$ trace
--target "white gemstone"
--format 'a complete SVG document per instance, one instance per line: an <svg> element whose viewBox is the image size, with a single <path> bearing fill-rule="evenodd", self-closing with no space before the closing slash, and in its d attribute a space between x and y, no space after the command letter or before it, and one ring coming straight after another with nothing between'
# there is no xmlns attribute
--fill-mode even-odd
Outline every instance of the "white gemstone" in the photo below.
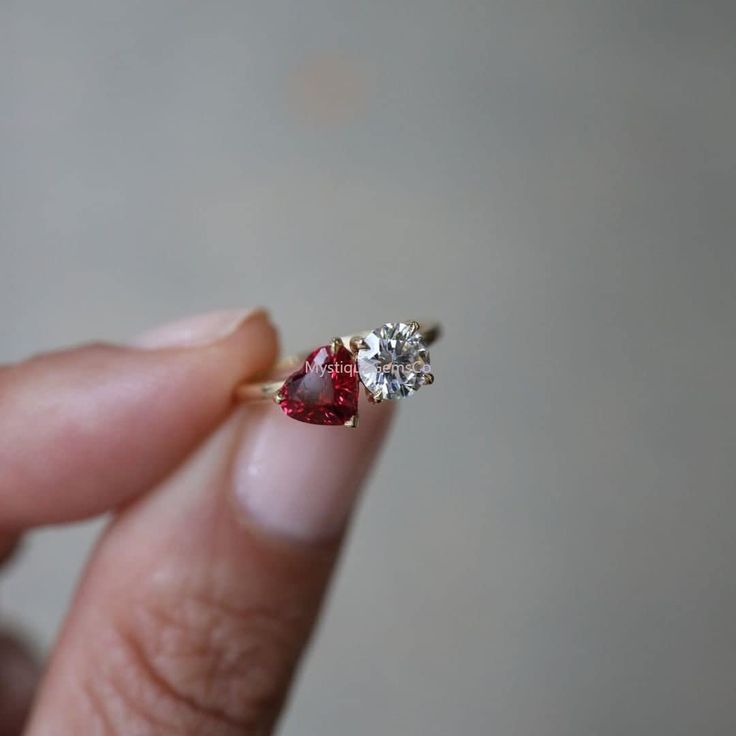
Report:
<svg viewBox="0 0 736 736"><path fill-rule="evenodd" d="M425 375L430 373L429 352L421 334L415 329L416 325L404 323L388 323L366 335L364 341L365 345L358 351L357 362L360 379L372 395L379 400L388 399L399 399L413 394L423 385Z"/></svg>

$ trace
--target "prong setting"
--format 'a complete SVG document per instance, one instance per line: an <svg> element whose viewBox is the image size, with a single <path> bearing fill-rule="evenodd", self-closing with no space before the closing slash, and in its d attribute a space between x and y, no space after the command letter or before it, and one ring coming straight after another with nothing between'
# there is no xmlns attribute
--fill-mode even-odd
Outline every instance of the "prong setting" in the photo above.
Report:
<svg viewBox="0 0 736 736"><path fill-rule="evenodd" d="M357 354L359 350L365 349L367 346L365 339L360 336L353 336L349 342L350 350L355 354Z"/></svg>
<svg viewBox="0 0 736 736"><path fill-rule="evenodd" d="M334 337L330 342L330 348L333 355L336 354L343 345L342 339L339 337Z"/></svg>
<svg viewBox="0 0 736 736"><path fill-rule="evenodd" d="M344 423L344 426L350 428L356 428L358 425L358 418L357 414L356 414Z"/></svg>

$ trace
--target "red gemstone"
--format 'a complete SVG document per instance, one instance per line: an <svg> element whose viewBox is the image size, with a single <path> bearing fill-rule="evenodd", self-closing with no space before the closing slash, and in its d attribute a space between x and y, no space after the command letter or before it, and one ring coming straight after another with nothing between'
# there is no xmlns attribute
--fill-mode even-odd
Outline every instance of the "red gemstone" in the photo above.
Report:
<svg viewBox="0 0 736 736"><path fill-rule="evenodd" d="M334 354L330 346L323 346L311 353L302 367L292 374L285 382L280 391L283 397L279 404L284 413L294 419L308 423L324 425L343 425L357 414L358 402L358 380L355 359L348 349L341 345Z"/></svg>

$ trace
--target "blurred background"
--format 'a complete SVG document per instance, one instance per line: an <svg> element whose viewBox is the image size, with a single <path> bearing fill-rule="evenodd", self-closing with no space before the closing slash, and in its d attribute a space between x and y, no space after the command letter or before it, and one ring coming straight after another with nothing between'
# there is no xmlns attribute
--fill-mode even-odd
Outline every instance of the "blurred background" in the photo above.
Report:
<svg viewBox="0 0 736 736"><path fill-rule="evenodd" d="M726 0L535 0L273 0L267 3L219 0L0 0L0 360L12 361L39 350L93 338L125 340L159 322L218 307L268 305L281 326L285 350L301 349L335 334L403 317L439 317L447 332L432 353L436 385L403 408L399 424L362 507L317 642L306 663L281 733L290 736L445 736L452 734L575 736L732 736L736 731L736 394L733 381L736 364L736 6ZM36 532L1 587L3 611L49 645L99 523Z"/></svg>

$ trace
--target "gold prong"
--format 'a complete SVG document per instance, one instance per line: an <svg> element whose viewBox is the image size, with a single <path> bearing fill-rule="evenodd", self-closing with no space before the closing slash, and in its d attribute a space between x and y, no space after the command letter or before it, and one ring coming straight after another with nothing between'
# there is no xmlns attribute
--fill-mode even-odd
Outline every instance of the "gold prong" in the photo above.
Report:
<svg viewBox="0 0 736 736"><path fill-rule="evenodd" d="M417 332L420 328L420 326L419 322L413 320L409 322L408 321L409 332L410 336Z"/></svg>
<svg viewBox="0 0 736 736"><path fill-rule="evenodd" d="M367 343L361 336L355 336L350 339L350 348L353 353L357 353L358 351L367 347Z"/></svg>
<svg viewBox="0 0 736 736"><path fill-rule="evenodd" d="M343 343L341 337L334 337L330 342L330 346L332 354L336 354L341 347L343 347Z"/></svg>
<svg viewBox="0 0 736 736"><path fill-rule="evenodd" d="M273 395L273 399L275 403L280 404L284 399L285 398L281 390L279 390Z"/></svg>
<svg viewBox="0 0 736 736"><path fill-rule="evenodd" d="M359 416L355 415L348 420L344 423L344 427L354 428L358 426L358 417Z"/></svg>
<svg viewBox="0 0 736 736"><path fill-rule="evenodd" d="M434 375L431 373L424 373L423 376L422 385L431 385L434 381Z"/></svg>

